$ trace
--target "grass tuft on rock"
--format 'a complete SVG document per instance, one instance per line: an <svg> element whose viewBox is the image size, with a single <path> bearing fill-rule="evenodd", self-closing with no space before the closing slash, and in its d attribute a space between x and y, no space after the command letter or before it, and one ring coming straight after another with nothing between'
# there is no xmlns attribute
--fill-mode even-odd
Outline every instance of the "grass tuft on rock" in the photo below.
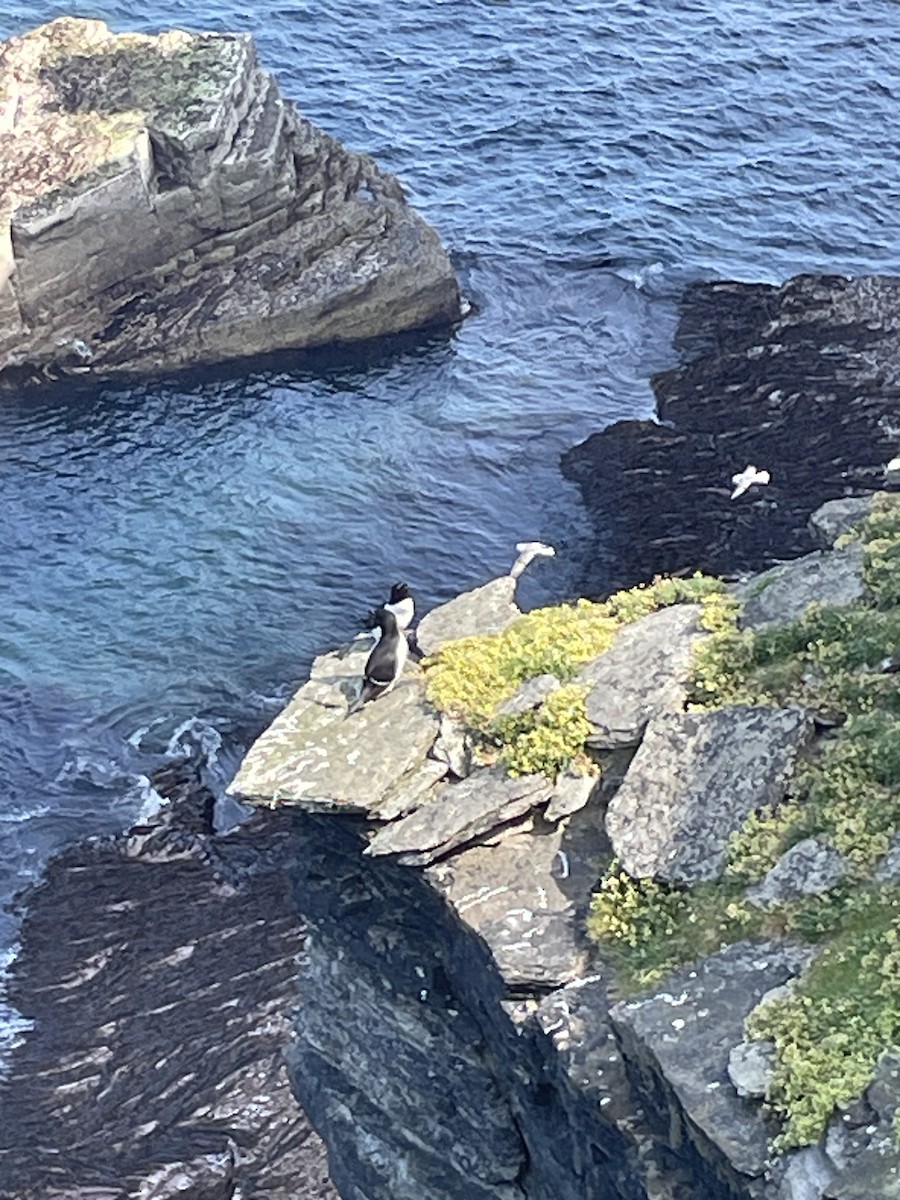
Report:
<svg viewBox="0 0 900 1200"><path fill-rule="evenodd" d="M552 777L565 768L583 771L594 769L583 747L590 730L584 710L585 688L572 683L578 668L609 648L619 628L665 606L681 602L701 602L704 607L704 619L710 628L719 628L730 605L721 581L700 574L688 579L659 579L650 584L619 592L600 604L584 600L535 610L519 618L500 634L469 637L450 642L425 664L428 697L436 707L463 722L480 736L483 756L503 762L511 774L542 773ZM564 686L548 697L538 709L518 717L499 716L496 711L526 680L545 674L554 675Z"/></svg>

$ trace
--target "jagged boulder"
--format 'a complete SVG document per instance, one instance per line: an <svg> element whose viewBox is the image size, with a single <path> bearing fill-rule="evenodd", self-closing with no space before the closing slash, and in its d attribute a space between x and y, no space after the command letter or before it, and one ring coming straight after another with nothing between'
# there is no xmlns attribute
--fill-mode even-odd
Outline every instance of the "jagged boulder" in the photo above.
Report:
<svg viewBox="0 0 900 1200"><path fill-rule="evenodd" d="M815 552L772 568L755 576L741 584L736 593L744 600L740 624L746 628L757 628L786 623L801 616L811 603L841 606L860 600L864 595L862 545L857 542L840 549Z"/></svg>
<svg viewBox="0 0 900 1200"><path fill-rule="evenodd" d="M577 678L591 686L585 704L587 718L595 728L587 742L600 750L638 744L650 717L664 711L677 711L684 707L694 645L704 635L698 623L701 606L680 604L664 608L622 628L609 650L580 669Z"/></svg>
<svg viewBox="0 0 900 1200"><path fill-rule="evenodd" d="M356 340L459 318L458 285L435 231L407 206L399 183L364 155L351 152L299 115L259 64L249 35L169 32L160 35L114 34L101 21L61 18L0 45L0 384L52 378L70 370L101 375L156 371L274 351Z"/></svg>
<svg viewBox="0 0 900 1200"><path fill-rule="evenodd" d="M728 839L752 812L781 800L797 754L811 737L811 724L803 709L737 705L706 713L663 713L651 721L622 784L610 803L606 827L622 867L634 877L652 877L686 883L718 877L724 864Z"/></svg>

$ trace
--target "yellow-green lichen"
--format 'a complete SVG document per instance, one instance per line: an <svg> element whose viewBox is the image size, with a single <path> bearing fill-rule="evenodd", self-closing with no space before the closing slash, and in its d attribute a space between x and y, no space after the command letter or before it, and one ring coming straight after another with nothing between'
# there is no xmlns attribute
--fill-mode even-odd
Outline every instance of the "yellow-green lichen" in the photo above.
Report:
<svg viewBox="0 0 900 1200"><path fill-rule="evenodd" d="M537 710L520 717L497 717L497 708L527 680L547 673L569 686L578 668L610 647L618 628L664 606L685 601L700 602L709 627L717 627L729 603L721 597L724 585L718 580L698 574L690 579L660 579L649 585L617 593L601 604L585 601L538 609L519 618L500 634L463 638L447 644L425 665L428 697L435 706L462 721L482 739L482 748L487 757L498 757L512 774L539 772L552 776L565 766L588 770L591 762L584 753L584 742L590 731L584 711L584 688L565 686L547 698Z"/></svg>
<svg viewBox="0 0 900 1200"><path fill-rule="evenodd" d="M882 1052L900 1047L900 896L897 887L874 889L857 897L854 904L845 904L844 924L813 961L791 996L759 1006L748 1020L748 1035L773 1041L776 1048L776 1070L767 1097L769 1105L785 1119L776 1147L782 1149L817 1141L834 1108L859 1096L868 1084Z"/></svg>
<svg viewBox="0 0 900 1200"><path fill-rule="evenodd" d="M712 952L736 940L762 932L765 922L764 914L744 901L740 887L706 883L692 888L681 888L650 879L633 879L613 862L593 896L587 923L589 937L605 946L616 965L619 986L627 993L634 994L654 985L677 966Z"/></svg>

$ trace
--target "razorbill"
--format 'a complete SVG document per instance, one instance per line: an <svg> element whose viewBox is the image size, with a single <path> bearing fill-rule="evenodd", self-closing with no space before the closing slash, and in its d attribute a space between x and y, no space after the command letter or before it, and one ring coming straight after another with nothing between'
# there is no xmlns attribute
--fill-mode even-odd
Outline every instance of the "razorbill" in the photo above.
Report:
<svg viewBox="0 0 900 1200"><path fill-rule="evenodd" d="M389 612L393 613L396 619L398 631L405 632L413 620L415 609L414 599L406 582L399 582L392 585L389 597L382 607ZM377 643L381 636L381 629L377 627L376 616L376 609L368 615L366 624L371 630L371 634Z"/></svg>
<svg viewBox="0 0 900 1200"><path fill-rule="evenodd" d="M398 628L397 616L385 606L376 609L373 615L380 635L365 664L363 685L359 696L349 709L349 713L355 712L367 702L389 691L401 674L408 655L407 635Z"/></svg>

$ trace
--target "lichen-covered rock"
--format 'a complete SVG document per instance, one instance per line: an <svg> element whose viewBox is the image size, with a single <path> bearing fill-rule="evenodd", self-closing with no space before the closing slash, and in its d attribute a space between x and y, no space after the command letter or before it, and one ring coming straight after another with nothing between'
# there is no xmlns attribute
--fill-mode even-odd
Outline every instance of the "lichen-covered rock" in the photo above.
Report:
<svg viewBox="0 0 900 1200"><path fill-rule="evenodd" d="M699 625L700 606L681 604L666 607L622 628L609 650L581 668L576 679L591 686L585 702L586 716L595 728L587 742L596 749L609 749L638 744L649 718L663 711L677 711L684 707L693 647L704 634Z"/></svg>
<svg viewBox="0 0 900 1200"><path fill-rule="evenodd" d="M843 858L837 850L813 837L809 837L796 844L785 853L759 883L747 889L747 899L757 906L768 908L788 900L805 896L822 894L838 884L845 874L846 868Z"/></svg>
<svg viewBox="0 0 900 1200"><path fill-rule="evenodd" d="M471 840L521 816L547 800L552 793L552 783L542 776L527 776L513 779L497 768L481 768L457 783L442 785L407 816L384 827L374 836L364 852L369 855L396 855L400 864L414 866L426 865Z"/></svg>
<svg viewBox="0 0 900 1200"><path fill-rule="evenodd" d="M559 689L561 685L560 680L551 674L541 674L527 680L517 688L511 697L498 706L495 716L517 716L536 708L540 706L547 697Z"/></svg>
<svg viewBox="0 0 900 1200"><path fill-rule="evenodd" d="M728 840L751 812L780 801L798 752L811 736L810 721L802 709L736 705L709 713L662 713L650 723L621 786L608 806L607 829L621 867L631 875L686 883L718 877L724 864Z"/></svg>
<svg viewBox="0 0 900 1200"><path fill-rule="evenodd" d="M400 185L366 156L350 152L297 114L259 63L249 35L165 33L157 37L113 33L100 21L62 18L0 45L0 384L50 378L69 371L108 375L133 371L150 372L268 352L366 338L459 318L458 290L450 263L435 233L406 205Z"/></svg>
<svg viewBox="0 0 900 1200"><path fill-rule="evenodd" d="M730 1051L728 1061L728 1075L739 1096L760 1099L765 1098L773 1074L775 1055L775 1046L773 1042L761 1041L742 1042Z"/></svg>
<svg viewBox="0 0 900 1200"><path fill-rule="evenodd" d="M776 624L784 624L802 615L812 602L830 605L847 605L861 599L865 593L862 578L863 552L861 544L854 543L846 547L825 552L818 551L772 568L742 583L735 591L744 601L740 622L744 628L759 628Z"/></svg>
<svg viewBox="0 0 900 1200"><path fill-rule="evenodd" d="M811 952L790 944L740 942L703 960L693 968L685 968L667 980L665 989L645 998L617 1004L610 1012L613 1026L622 1041L630 1074L639 1077L644 1073L644 1097L656 1109L661 1127L668 1129L674 1121L686 1138L698 1141L702 1158L718 1157L723 1175L736 1181L740 1175L762 1177L770 1163L769 1139L772 1132L759 1107L740 1099L728 1075L730 1051L743 1040L743 1020L765 992L800 972ZM748 1195L745 1180L735 1195Z"/></svg>
<svg viewBox="0 0 900 1200"><path fill-rule="evenodd" d="M496 578L477 588L456 597L428 613L420 622L416 631L418 645L424 655L428 656L437 652L444 643L463 637L500 633L522 614L515 604L516 579L508 575Z"/></svg>
<svg viewBox="0 0 900 1200"><path fill-rule="evenodd" d="M832 548L839 537L859 525L871 511L872 503L872 496L856 497L850 496L827 501L814 511L809 518L810 531L823 550Z"/></svg>

